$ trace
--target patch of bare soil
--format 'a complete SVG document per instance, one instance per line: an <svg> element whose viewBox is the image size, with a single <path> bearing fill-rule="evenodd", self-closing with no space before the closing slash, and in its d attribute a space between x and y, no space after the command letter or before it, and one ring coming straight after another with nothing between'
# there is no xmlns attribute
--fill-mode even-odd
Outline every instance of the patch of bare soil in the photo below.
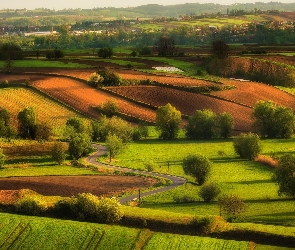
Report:
<svg viewBox="0 0 295 250"><path fill-rule="evenodd" d="M147 188L156 183L156 180L152 178L133 176L46 176L42 177L24 177L0 178L0 203L10 203L15 201L18 197L18 190L23 189L29 189L46 196L59 196L68 197L82 193L91 193L98 196L110 196L117 195L124 192L130 192L142 188Z"/></svg>

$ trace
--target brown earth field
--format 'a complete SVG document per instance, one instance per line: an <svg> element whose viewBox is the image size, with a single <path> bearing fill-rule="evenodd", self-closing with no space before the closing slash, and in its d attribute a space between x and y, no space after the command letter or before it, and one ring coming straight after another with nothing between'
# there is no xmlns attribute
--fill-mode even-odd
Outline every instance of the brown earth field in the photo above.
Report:
<svg viewBox="0 0 295 250"><path fill-rule="evenodd" d="M0 203L4 202L8 202L14 199L17 193L16 190L25 189L29 189L46 196L57 196L68 197L82 193L91 193L98 196L115 196L125 192L130 192L138 190L140 188L147 188L156 183L155 179L145 177L129 176L45 176L43 177L22 177L0 178Z"/></svg>

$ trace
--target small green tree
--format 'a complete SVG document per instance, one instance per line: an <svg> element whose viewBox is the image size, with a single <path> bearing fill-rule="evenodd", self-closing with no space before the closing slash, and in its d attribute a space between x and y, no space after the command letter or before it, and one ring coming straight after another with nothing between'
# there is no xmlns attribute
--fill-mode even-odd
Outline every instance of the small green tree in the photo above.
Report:
<svg viewBox="0 0 295 250"><path fill-rule="evenodd" d="M199 196L206 202L209 202L213 200L219 195L221 191L217 184L215 183L207 183L209 184L204 184L201 188L199 192Z"/></svg>
<svg viewBox="0 0 295 250"><path fill-rule="evenodd" d="M106 142L106 146L109 152L109 161L111 162L113 158L121 152L124 147L124 144L121 138L120 138L116 135L111 135L111 134L107 136L106 139L105 144Z"/></svg>
<svg viewBox="0 0 295 250"><path fill-rule="evenodd" d="M221 137L226 138L230 137L232 134L232 133L234 126L234 120L231 114L224 112L218 116L218 122L219 132L221 136Z"/></svg>
<svg viewBox="0 0 295 250"><path fill-rule="evenodd" d="M51 152L52 159L58 163L58 165L61 165L64 161L66 158L66 147L64 143L62 142L55 142L53 146Z"/></svg>
<svg viewBox="0 0 295 250"><path fill-rule="evenodd" d="M105 102L100 105L100 109L107 117L111 117L115 115L119 110L119 108L117 104L114 100L110 99L107 99Z"/></svg>
<svg viewBox="0 0 295 250"><path fill-rule="evenodd" d="M5 154L3 153L3 149L0 148L0 168L3 168L5 164L6 158Z"/></svg>
<svg viewBox="0 0 295 250"><path fill-rule="evenodd" d="M108 69L107 69L103 71L99 71L98 74L103 78L102 85L105 86L120 86L122 82L122 80L120 76L115 72Z"/></svg>
<svg viewBox="0 0 295 250"><path fill-rule="evenodd" d="M75 134L71 136L69 143L69 152L70 156L74 159L78 159L85 155L87 155L91 150L91 139L89 135L85 133L75 133Z"/></svg>
<svg viewBox="0 0 295 250"><path fill-rule="evenodd" d="M235 195L225 195L219 199L220 210L221 216L222 214L222 213L226 216L229 221L233 221L239 219L243 212L245 211L246 207L246 206L244 202L239 196Z"/></svg>
<svg viewBox="0 0 295 250"><path fill-rule="evenodd" d="M279 159L278 165L275 169L275 179L277 182L279 187L278 191L279 195L285 194L284 195L295 198L295 158L294 156L290 154L286 154Z"/></svg>
<svg viewBox="0 0 295 250"><path fill-rule="evenodd" d="M229 47L225 41L221 40L214 40L212 43L212 52L213 56L218 58L219 59L224 59L228 57L229 51Z"/></svg>
<svg viewBox="0 0 295 250"><path fill-rule="evenodd" d="M7 126L8 126L10 119L10 115L7 109L3 108L4 109L0 109L0 120L3 120L4 121L4 125Z"/></svg>
<svg viewBox="0 0 295 250"><path fill-rule="evenodd" d="M52 135L52 127L48 124L44 122L41 123L36 125L35 126L35 139L39 141L40 142L44 141L48 141L49 140L51 135Z"/></svg>
<svg viewBox="0 0 295 250"><path fill-rule="evenodd" d="M217 116L213 111L209 109L204 109L206 110L197 110L193 116L189 117L187 126L186 127L186 134L187 138L192 139L201 139L199 138L209 139L217 135Z"/></svg>
<svg viewBox="0 0 295 250"><path fill-rule="evenodd" d="M28 107L19 112L17 117L19 125L19 131L20 135L24 138L30 138L34 139L35 135L36 115L34 108L30 107Z"/></svg>
<svg viewBox="0 0 295 250"><path fill-rule="evenodd" d="M98 52L98 56L104 58L110 58L112 57L114 53L113 54L113 49L109 47L105 48L100 48Z"/></svg>
<svg viewBox="0 0 295 250"><path fill-rule="evenodd" d="M74 118L69 118L66 123L66 126L69 126L73 128L75 133L84 133L86 131L86 127L83 120L81 118L77 117L72 117Z"/></svg>
<svg viewBox="0 0 295 250"><path fill-rule="evenodd" d="M183 159L183 162L182 166L185 173L185 174L193 176L196 180L199 185L203 185L207 179L208 179L212 164L210 160L204 156L200 155L189 155Z"/></svg>
<svg viewBox="0 0 295 250"><path fill-rule="evenodd" d="M159 107L156 112L156 125L157 129L161 132L160 137L160 138L165 139L174 139L177 137L180 126L181 120L181 115L180 111L179 111L169 103L164 106Z"/></svg>
<svg viewBox="0 0 295 250"><path fill-rule="evenodd" d="M251 133L246 134L242 132L242 134L234 138L233 143L234 149L237 154L242 158L253 160L257 157L262 150L262 148L259 136L255 134Z"/></svg>

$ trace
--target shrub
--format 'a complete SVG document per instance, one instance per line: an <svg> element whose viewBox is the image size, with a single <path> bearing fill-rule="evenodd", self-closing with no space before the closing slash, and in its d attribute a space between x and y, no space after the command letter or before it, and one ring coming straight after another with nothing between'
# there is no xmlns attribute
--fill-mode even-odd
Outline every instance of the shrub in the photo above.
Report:
<svg viewBox="0 0 295 250"><path fill-rule="evenodd" d="M9 81L8 80L4 80L3 82L2 80L1 87L4 88L5 88L9 86Z"/></svg>
<svg viewBox="0 0 295 250"><path fill-rule="evenodd" d="M221 191L217 184L213 183L209 183L202 186L199 192L200 197L206 202L209 202L213 200L219 195Z"/></svg>
<svg viewBox="0 0 295 250"><path fill-rule="evenodd" d="M211 168L212 163L209 159L203 156L199 155L189 155L183 159L183 169L185 173L194 177L195 177L198 184L201 185L206 181L209 175Z"/></svg>
<svg viewBox="0 0 295 250"><path fill-rule="evenodd" d="M114 100L110 99L106 100L105 102L100 105L100 109L107 117L111 117L115 115L119 110L119 108L117 104Z"/></svg>
<svg viewBox="0 0 295 250"><path fill-rule="evenodd" d="M223 218L218 216L198 217L196 215L196 217L192 219L191 224L200 234L208 234L214 232L219 232L223 231L227 228L228 224Z"/></svg>
<svg viewBox="0 0 295 250"><path fill-rule="evenodd" d="M244 212L246 207L244 202L239 196L235 195L225 195L219 199L220 209L222 211L229 221L235 221L241 218L241 214Z"/></svg>
<svg viewBox="0 0 295 250"><path fill-rule="evenodd" d="M88 83L90 86L95 87L95 88L100 86L100 84L104 81L103 77L98 74L98 73L95 72L93 73L89 76Z"/></svg>
<svg viewBox="0 0 295 250"><path fill-rule="evenodd" d="M52 159L58 163L60 166L62 163L66 158L66 153L65 155L66 149L66 148L64 144L65 143L60 142L56 142L53 146L51 152Z"/></svg>
<svg viewBox="0 0 295 250"><path fill-rule="evenodd" d="M46 211L46 206L36 198L34 197L25 197L17 201L16 205L15 203L16 211L22 214L31 215L35 215L33 216L40 215Z"/></svg>
<svg viewBox="0 0 295 250"><path fill-rule="evenodd" d="M154 170L156 165L155 164L152 160L145 162L144 165L145 169L149 172L155 171Z"/></svg>
<svg viewBox="0 0 295 250"><path fill-rule="evenodd" d="M116 73L112 71L107 69L108 70L103 71L99 71L98 73L103 79L103 83L102 81L103 86L120 86L122 82L122 80L120 76Z"/></svg>
<svg viewBox="0 0 295 250"><path fill-rule="evenodd" d="M248 133L248 134L243 133L239 136L234 138L233 143L234 149L237 154L242 158L253 160L258 156L262 149L260 139L258 135L252 133Z"/></svg>

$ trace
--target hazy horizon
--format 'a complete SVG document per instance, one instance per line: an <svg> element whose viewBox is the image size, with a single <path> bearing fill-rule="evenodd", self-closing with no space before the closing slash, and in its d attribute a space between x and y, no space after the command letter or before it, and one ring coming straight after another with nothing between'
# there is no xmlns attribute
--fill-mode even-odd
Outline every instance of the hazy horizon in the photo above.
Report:
<svg viewBox="0 0 295 250"><path fill-rule="evenodd" d="M0 9L20 9L27 8L25 9L45 8L58 10L61 9L79 8L86 9L90 9L98 7L100 8L107 7L134 7L142 5L153 4L166 5L170 5L190 3L201 3L199 4L208 3L213 3L217 4L228 5L238 3L249 3L262 2L267 3L272 1L258 0L225 0L221 3L216 0L200 0L196 1L178 0L162 0L161 2L152 0L140 0L136 1L130 0L120 1L114 0L110 0L106 2L87 0L82 1L66 0L61 1L53 0L44 2L39 0L29 0L25 1L15 0L11 0L6 2L2 3ZM276 2L285 3L294 3L295 0L284 0Z"/></svg>

